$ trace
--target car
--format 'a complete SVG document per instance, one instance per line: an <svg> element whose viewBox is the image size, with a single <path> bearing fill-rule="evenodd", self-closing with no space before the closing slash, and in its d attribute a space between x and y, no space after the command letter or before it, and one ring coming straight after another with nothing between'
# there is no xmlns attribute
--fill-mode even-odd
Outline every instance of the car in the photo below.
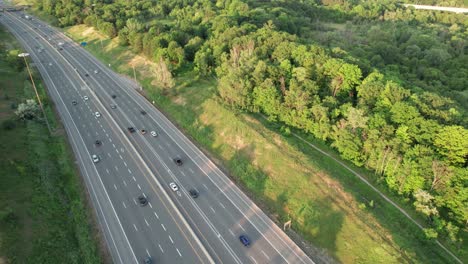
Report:
<svg viewBox="0 0 468 264"><path fill-rule="evenodd" d="M99 162L100 159L99 158L96 154L93 154L92 157L93 162L95 163Z"/></svg>
<svg viewBox="0 0 468 264"><path fill-rule="evenodd" d="M142 129L140 131L142 135L146 134L146 130Z"/></svg>
<svg viewBox="0 0 468 264"><path fill-rule="evenodd" d="M83 96L83 99L86 101L89 99L88 96Z"/></svg>
<svg viewBox="0 0 468 264"><path fill-rule="evenodd" d="M96 74L100 72L98 70L94 70L95 75Z"/></svg>
<svg viewBox="0 0 468 264"><path fill-rule="evenodd" d="M239 239L243 245L247 247L250 246L251 243L249 238L245 235L241 235L240 237L239 235Z"/></svg>
<svg viewBox="0 0 468 264"><path fill-rule="evenodd" d="M72 105L77 105L77 101L73 100L72 103Z"/></svg>
<svg viewBox="0 0 468 264"><path fill-rule="evenodd" d="M102 116L101 115L99 112L95 112L95 116L98 117Z"/></svg>
<svg viewBox="0 0 468 264"><path fill-rule="evenodd" d="M63 51L62 50L64 49L60 47L59 50Z"/></svg>
<svg viewBox="0 0 468 264"><path fill-rule="evenodd" d="M98 146L102 145L102 142L100 140L96 140L95 143L96 146Z"/></svg>
<svg viewBox="0 0 468 264"><path fill-rule="evenodd" d="M52 66L52 63L47 64L50 66Z"/></svg>
<svg viewBox="0 0 468 264"><path fill-rule="evenodd" d="M110 106L112 109L116 109L116 105L112 104Z"/></svg>
<svg viewBox="0 0 468 264"><path fill-rule="evenodd" d="M155 132L157 131L151 131L150 133L153 137L157 137L159 135Z"/></svg>
<svg viewBox="0 0 468 264"><path fill-rule="evenodd" d="M128 127L128 131L131 133L134 133L135 131L136 130L132 127Z"/></svg>
<svg viewBox="0 0 468 264"><path fill-rule="evenodd" d="M112 94L111 96L114 100L117 96L115 94Z"/></svg>
<svg viewBox="0 0 468 264"><path fill-rule="evenodd" d="M152 264L153 262L152 263L152 258L149 256L144 259L144 264Z"/></svg>
<svg viewBox="0 0 468 264"><path fill-rule="evenodd" d="M142 115L146 115L146 111L142 110L140 112Z"/></svg>
<svg viewBox="0 0 468 264"><path fill-rule="evenodd" d="M174 191L178 191L178 186L173 182L172 181L169 185L172 190Z"/></svg>
<svg viewBox="0 0 468 264"><path fill-rule="evenodd" d="M173 159L175 163L179 166L181 166L183 163L181 158L177 157L176 157Z"/></svg>
<svg viewBox="0 0 468 264"><path fill-rule="evenodd" d="M192 198L197 198L199 194L197 190L193 189L191 189L190 188L189 193Z"/></svg>
<svg viewBox="0 0 468 264"><path fill-rule="evenodd" d="M90 75L87 73L85 73L85 76L88 77Z"/></svg>
<svg viewBox="0 0 468 264"><path fill-rule="evenodd" d="M140 205L141 206L146 206L148 203L148 201L146 197L142 195L141 195L137 198Z"/></svg>

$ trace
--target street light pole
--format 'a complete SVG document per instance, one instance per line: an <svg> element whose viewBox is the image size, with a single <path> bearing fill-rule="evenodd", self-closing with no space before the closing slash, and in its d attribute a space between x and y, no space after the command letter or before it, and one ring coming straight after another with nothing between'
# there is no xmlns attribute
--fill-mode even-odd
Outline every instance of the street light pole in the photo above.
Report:
<svg viewBox="0 0 468 264"><path fill-rule="evenodd" d="M29 53L21 53L17 55L23 58L26 65L29 76L34 90L40 107L42 112L43 112L44 118L50 134L52 134L52 131L49 123L44 109L41 101L31 73L29 66L27 62L26 57L29 56Z"/></svg>

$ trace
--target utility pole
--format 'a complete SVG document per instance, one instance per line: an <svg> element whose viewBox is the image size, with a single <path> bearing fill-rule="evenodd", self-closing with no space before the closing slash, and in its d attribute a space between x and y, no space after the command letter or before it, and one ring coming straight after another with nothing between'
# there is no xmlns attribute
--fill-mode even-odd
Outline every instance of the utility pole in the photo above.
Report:
<svg viewBox="0 0 468 264"><path fill-rule="evenodd" d="M40 107L43 114L50 134L52 134L52 131L49 123L44 109L41 101L34 81L28 64L26 58L27 57L29 56L29 53L22 53L18 54L18 57L22 57L23 58L26 65L29 76L34 90Z"/></svg>

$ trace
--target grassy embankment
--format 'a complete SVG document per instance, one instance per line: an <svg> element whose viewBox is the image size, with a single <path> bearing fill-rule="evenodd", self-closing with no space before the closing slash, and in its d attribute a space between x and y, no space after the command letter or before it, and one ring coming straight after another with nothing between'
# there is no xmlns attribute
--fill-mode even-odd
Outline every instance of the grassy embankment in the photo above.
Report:
<svg viewBox="0 0 468 264"><path fill-rule="evenodd" d="M454 261L432 242L424 241L423 234L416 226L348 171L329 158L306 146L297 139L277 133L281 130L257 117L236 112L225 108L216 98L215 80L197 80L189 73L180 74L177 78L177 85L164 97L161 90L152 84L153 76L151 63L140 56L135 56L124 47L118 46L117 42L106 39L92 29L80 24L65 31L77 41L87 40L89 44L88 49L105 63L111 63L113 68L119 72L132 76L131 65L136 65L139 79L143 85L148 98L155 101L157 106L164 111L182 128L202 146L210 152L231 174L233 179L242 184L248 192L272 214L275 220L282 222L288 219L288 215L293 218L293 228L312 243L326 249L334 257L343 263L441 263ZM364 175L370 175L369 172L348 164L352 168ZM400 200L402 207L412 212L411 206ZM320 142L315 142L330 153L334 152ZM466 252L458 252L463 259L467 259ZM101 49L100 38L104 44L104 50ZM393 199L398 201L398 197L389 195ZM385 192L384 186L378 186Z"/></svg>
<svg viewBox="0 0 468 264"><path fill-rule="evenodd" d="M87 207L79 177L73 163L74 159L65 138L65 133L58 122L40 80L35 79L46 107L48 119L54 129L54 134L50 136L44 123L36 121L16 121L13 106L35 97L26 70L18 72L0 57L0 125L0 146L2 150L0 154L0 263L102 263L102 258L99 252L96 233L91 222L91 212ZM0 41L9 49L21 49L14 38L0 27ZM3 124L8 120L14 121L11 129L6 129Z"/></svg>

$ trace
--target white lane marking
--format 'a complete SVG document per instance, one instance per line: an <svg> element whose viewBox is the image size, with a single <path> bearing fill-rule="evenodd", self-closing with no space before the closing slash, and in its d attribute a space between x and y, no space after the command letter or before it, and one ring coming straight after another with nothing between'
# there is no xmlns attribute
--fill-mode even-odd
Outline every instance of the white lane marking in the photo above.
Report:
<svg viewBox="0 0 468 264"><path fill-rule="evenodd" d="M174 244L174 242L170 235L169 234L169 238L172 244Z"/></svg>
<svg viewBox="0 0 468 264"><path fill-rule="evenodd" d="M127 167L127 166L126 162L123 162L125 167Z"/></svg>
<svg viewBox="0 0 468 264"><path fill-rule="evenodd" d="M148 203L150 207L151 209L152 207L151 203Z"/></svg>
<svg viewBox="0 0 468 264"><path fill-rule="evenodd" d="M106 167L106 170L107 174L110 174L110 172Z"/></svg>
<svg viewBox="0 0 468 264"><path fill-rule="evenodd" d="M116 191L117 189L117 187L114 183L114 187Z"/></svg>
<svg viewBox="0 0 468 264"><path fill-rule="evenodd" d="M182 257L182 256L178 248L176 248L177 251L180 257Z"/></svg>
<svg viewBox="0 0 468 264"><path fill-rule="evenodd" d="M90 133L87 133L88 137L92 136L90 134Z"/></svg>
<svg viewBox="0 0 468 264"><path fill-rule="evenodd" d="M149 224L145 218L144 219L144 220L147 226L149 226Z"/></svg>
<svg viewBox="0 0 468 264"><path fill-rule="evenodd" d="M137 232L138 230L135 224L133 224L134 227Z"/></svg>
<svg viewBox="0 0 468 264"><path fill-rule="evenodd" d="M137 203L135 199L133 199L133 200L135 204L136 206L137 204Z"/></svg>
<svg viewBox="0 0 468 264"><path fill-rule="evenodd" d="M132 174L132 172L129 168L128 170L129 174Z"/></svg>
<svg viewBox="0 0 468 264"><path fill-rule="evenodd" d="M124 148L122 148L119 150L123 153L124 152Z"/></svg>
<svg viewBox="0 0 468 264"><path fill-rule="evenodd" d="M109 136L106 132L106 137L110 137Z"/></svg>
<svg viewBox="0 0 468 264"><path fill-rule="evenodd" d="M94 133L97 135L99 135L97 131Z"/></svg>
<svg viewBox="0 0 468 264"><path fill-rule="evenodd" d="M188 168L189 171L193 174L194 174L194 171L190 168Z"/></svg>
<svg viewBox="0 0 468 264"><path fill-rule="evenodd" d="M207 188L206 184L203 184L203 185L208 191L208 186Z"/></svg>
<svg viewBox="0 0 468 264"><path fill-rule="evenodd" d="M228 229L228 230L231 234L232 236L236 236L235 235L231 229Z"/></svg>
<svg viewBox="0 0 468 264"><path fill-rule="evenodd" d="M115 144L112 144L113 147L116 148Z"/></svg>
<svg viewBox="0 0 468 264"><path fill-rule="evenodd" d="M98 124L100 124L100 122L101 121L97 120Z"/></svg>
<svg viewBox="0 0 468 264"><path fill-rule="evenodd" d="M127 186L127 184L125 180L123 180L124 185Z"/></svg>
<svg viewBox="0 0 468 264"><path fill-rule="evenodd" d="M154 214L155 215L158 220L159 218L159 217L155 211Z"/></svg>
<svg viewBox="0 0 468 264"><path fill-rule="evenodd" d="M114 166L115 170L118 171L118 167L116 166Z"/></svg>
<svg viewBox="0 0 468 264"><path fill-rule="evenodd" d="M135 182L136 182L136 180L134 176L132 177Z"/></svg>
<svg viewBox="0 0 468 264"><path fill-rule="evenodd" d="M146 198L147 198L146 194L144 193L141 194Z"/></svg>
<svg viewBox="0 0 468 264"><path fill-rule="evenodd" d="M270 257L262 250L261 249L262 254L269 260L270 260Z"/></svg>
<svg viewBox="0 0 468 264"><path fill-rule="evenodd" d="M224 209L226 209L224 205L220 202L219 201L220 206Z"/></svg>
<svg viewBox="0 0 468 264"><path fill-rule="evenodd" d="M126 208L127 208L125 203L123 201L122 203L125 209Z"/></svg>
<svg viewBox="0 0 468 264"><path fill-rule="evenodd" d="M186 176L186 174L182 171L180 171L183 176Z"/></svg>
<svg viewBox="0 0 468 264"><path fill-rule="evenodd" d="M214 213L216 213L213 207L211 205L210 208L213 212Z"/></svg>
<svg viewBox="0 0 468 264"><path fill-rule="evenodd" d="M139 184L137 184L137 186L141 191L141 188Z"/></svg>
<svg viewBox="0 0 468 264"><path fill-rule="evenodd" d="M118 155L119 153L119 152L116 148L115 150Z"/></svg>
<svg viewBox="0 0 468 264"><path fill-rule="evenodd" d="M106 133L106 131L103 127L103 132Z"/></svg>
<svg viewBox="0 0 468 264"><path fill-rule="evenodd" d="M113 139L109 138L109 141L112 142L112 140Z"/></svg>
<svg viewBox="0 0 468 264"><path fill-rule="evenodd" d="M245 233L245 229L239 224L238 225Z"/></svg>
<svg viewBox="0 0 468 264"><path fill-rule="evenodd" d="M164 252L160 244L158 244L160 249L163 254Z"/></svg>
<svg viewBox="0 0 468 264"><path fill-rule="evenodd" d="M109 153L107 153L110 158L111 156L111 154Z"/></svg>
<svg viewBox="0 0 468 264"><path fill-rule="evenodd" d="M164 150L164 149L160 144L157 145L158 147L159 148L162 150Z"/></svg>
<svg viewBox="0 0 468 264"><path fill-rule="evenodd" d="M151 256L147 248L146 251L146 252L149 258Z"/></svg>
<svg viewBox="0 0 468 264"><path fill-rule="evenodd" d="M248 256L255 262L253 263L257 263L257 261L255 260L256 259L251 256Z"/></svg>
<svg viewBox="0 0 468 264"><path fill-rule="evenodd" d="M81 126L84 128L87 126L84 124Z"/></svg>
<svg viewBox="0 0 468 264"><path fill-rule="evenodd" d="M123 158L120 154L119 156L122 161L123 159Z"/></svg>
<svg viewBox="0 0 468 264"><path fill-rule="evenodd" d="M165 232L166 230L166 229L164 225L165 224L161 224L161 225L164 230Z"/></svg>

